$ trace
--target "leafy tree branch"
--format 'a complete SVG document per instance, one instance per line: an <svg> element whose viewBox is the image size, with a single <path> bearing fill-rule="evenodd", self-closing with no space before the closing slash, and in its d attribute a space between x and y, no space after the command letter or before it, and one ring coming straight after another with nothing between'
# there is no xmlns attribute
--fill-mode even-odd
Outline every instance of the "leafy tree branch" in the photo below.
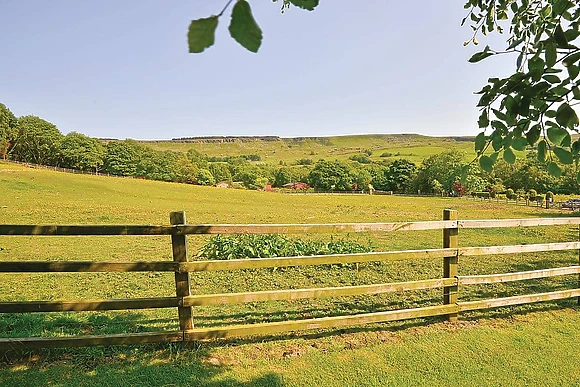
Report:
<svg viewBox="0 0 580 387"><path fill-rule="evenodd" d="M263 37L262 31L253 16L250 4L245 0L237 0L232 9L230 24L228 29L232 38L249 51L257 53L262 43ZM202 18L191 21L188 31L188 44L190 53L200 53L212 46L215 42L215 32L217 28L219 20L224 14L234 0L229 0L218 14L206 18ZM297 7L312 11L318 4L320 0L282 0L282 4L281 11L284 12L291 4Z"/></svg>
<svg viewBox="0 0 580 387"><path fill-rule="evenodd" d="M560 164L578 164L580 159L580 140L572 141L571 133L578 133L579 118L574 108L574 100L580 100L579 73L580 49L575 45L580 35L580 7L577 2L566 0L469 0L464 7L469 10L464 21L469 19L474 33L473 38L465 44L477 43L477 36L492 33L505 33L502 24L509 24L507 47L503 50L494 50L487 46L469 59L470 63L476 63L493 56L506 53L516 54L516 72L507 78L490 78L487 85L477 93L481 95L478 105L482 112L478 121L479 127L484 130L476 137L476 149L482 169L491 171L500 153L506 162L514 163L516 159L514 150L524 150L528 146L536 147L539 162L546 163L548 171L555 176L562 174ZM494 150L490 155L488 150L490 146Z"/></svg>

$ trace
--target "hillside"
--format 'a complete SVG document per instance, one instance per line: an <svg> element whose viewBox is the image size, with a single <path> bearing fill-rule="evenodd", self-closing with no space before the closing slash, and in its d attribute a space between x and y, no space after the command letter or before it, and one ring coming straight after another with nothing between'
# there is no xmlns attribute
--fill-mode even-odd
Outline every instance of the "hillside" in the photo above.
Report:
<svg viewBox="0 0 580 387"><path fill-rule="evenodd" d="M276 164L283 162L290 164L298 159L309 158L315 161L322 158L344 160L365 150L372 151L371 159L377 161L385 157L393 159L406 158L418 164L427 157L448 150L455 150L465 152L467 159L472 159L475 155L472 137L432 137L415 134L370 134L368 135L354 135L342 136L285 138L272 136L262 137L233 137L187 138L162 141L139 141L159 150L169 150L186 152L190 149L194 149L203 154L220 157L253 154L258 154L265 162Z"/></svg>

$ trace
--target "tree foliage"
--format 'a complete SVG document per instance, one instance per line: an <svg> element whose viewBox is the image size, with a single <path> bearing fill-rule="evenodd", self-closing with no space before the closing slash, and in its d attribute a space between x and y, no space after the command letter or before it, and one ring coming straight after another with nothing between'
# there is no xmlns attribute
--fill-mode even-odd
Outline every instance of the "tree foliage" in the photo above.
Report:
<svg viewBox="0 0 580 387"><path fill-rule="evenodd" d="M18 118L15 130L15 138L10 151L13 158L19 161L48 165L54 165L58 157L58 145L61 139L62 134L54 124L35 116L30 115Z"/></svg>
<svg viewBox="0 0 580 387"><path fill-rule="evenodd" d="M4 104L0 103L0 158L5 159L9 149L11 146L11 142L14 141L15 135L17 120L15 116Z"/></svg>
<svg viewBox="0 0 580 387"><path fill-rule="evenodd" d="M468 60L473 63L501 54L513 54L515 58L515 72L506 78L489 78L488 83L479 91L481 114L478 122L483 131L477 136L475 148L478 153L480 166L490 172L500 156L508 163L513 164L516 160L514 150L523 150L528 146L536 146L538 160L546 166L551 175L558 177L562 174L562 165L577 165L580 158L580 140L573 141L570 133L578 133L579 118L574 107L580 102L579 76L580 70L580 50L578 46L580 34L580 6L577 1L565 0L468 0L464 7L469 10L463 22L469 19L475 35L464 44L478 44L477 36L492 33L507 33L506 47L495 49L487 46ZM493 152L485 152L490 146Z"/></svg>
<svg viewBox="0 0 580 387"><path fill-rule="evenodd" d="M70 168L85 171L91 170L96 172L102 169L104 156L105 152L105 148L100 140L75 132L71 132L61 138L58 148L59 165L66 168Z"/></svg>

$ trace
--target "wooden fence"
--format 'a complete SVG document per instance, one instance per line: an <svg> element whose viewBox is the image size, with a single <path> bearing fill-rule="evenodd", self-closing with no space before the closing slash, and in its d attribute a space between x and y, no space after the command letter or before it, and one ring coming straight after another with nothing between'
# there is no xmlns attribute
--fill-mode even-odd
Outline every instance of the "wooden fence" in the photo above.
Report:
<svg viewBox="0 0 580 387"><path fill-rule="evenodd" d="M194 225L187 224L184 212L172 212L169 226L141 225L0 225L0 236L79 236L128 235L170 235L174 261L113 262L79 261L0 261L0 273L65 272L141 272L146 271L175 272L176 293L174 297L73 301L46 301L0 302L0 313L22 313L68 311L92 311L161 308L177 308L180 328L176 331L49 338L0 338L0 350L42 347L61 347L173 342L272 334L284 332L348 326L432 316L444 316L453 322L461 312L575 297L580 297L579 288L550 292L465 302L460 301L458 286L526 280L567 275L580 274L580 266L572 266L512 273L458 276L459 257L529 252L575 250L580 249L580 241L506 246L458 247L458 234L460 229L469 229L569 225L580 225L580 218L544 218L501 220L458 220L456 211L446 210L442 221L386 223L309 224L272 224L244 225L236 224ZM187 235L200 234L272 234L384 232L426 230L443 229L443 247L436 249L394 251L332 255L201 261L188 261ZM216 271L397 260L398 259L442 258L444 277L417 281L351 286L214 294L192 295L190 291L190 273L205 271ZM442 288L443 300L441 305L340 316L206 328L195 328L193 307L202 305L239 303L376 294Z"/></svg>

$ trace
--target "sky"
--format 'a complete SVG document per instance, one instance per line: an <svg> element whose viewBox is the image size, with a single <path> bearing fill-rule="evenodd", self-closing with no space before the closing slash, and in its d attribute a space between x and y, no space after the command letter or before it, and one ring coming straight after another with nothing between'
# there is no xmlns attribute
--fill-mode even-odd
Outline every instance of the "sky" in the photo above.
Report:
<svg viewBox="0 0 580 387"><path fill-rule="evenodd" d="M415 133L434 136L464 136L477 134L478 98L474 93L484 85L489 77L510 75L515 69L515 57L491 58L478 64L468 64L467 59L482 46L505 47L506 35L480 39L480 47L462 45L473 33L468 26L459 26L465 12L462 0L419 0L411 2L396 0L322 0L313 13L293 7L281 14L280 4L267 0L250 0L254 15L265 36L258 54L248 52L228 36L229 11L220 18L215 45L200 54L189 54L186 41L187 29L191 20L219 13L227 0L109 0L89 1L67 0L2 0L0 4L0 100L18 116L33 114L52 122L64 133L74 131L101 138L167 139L192 136L270 135L283 137L322 136L376 133Z"/></svg>

